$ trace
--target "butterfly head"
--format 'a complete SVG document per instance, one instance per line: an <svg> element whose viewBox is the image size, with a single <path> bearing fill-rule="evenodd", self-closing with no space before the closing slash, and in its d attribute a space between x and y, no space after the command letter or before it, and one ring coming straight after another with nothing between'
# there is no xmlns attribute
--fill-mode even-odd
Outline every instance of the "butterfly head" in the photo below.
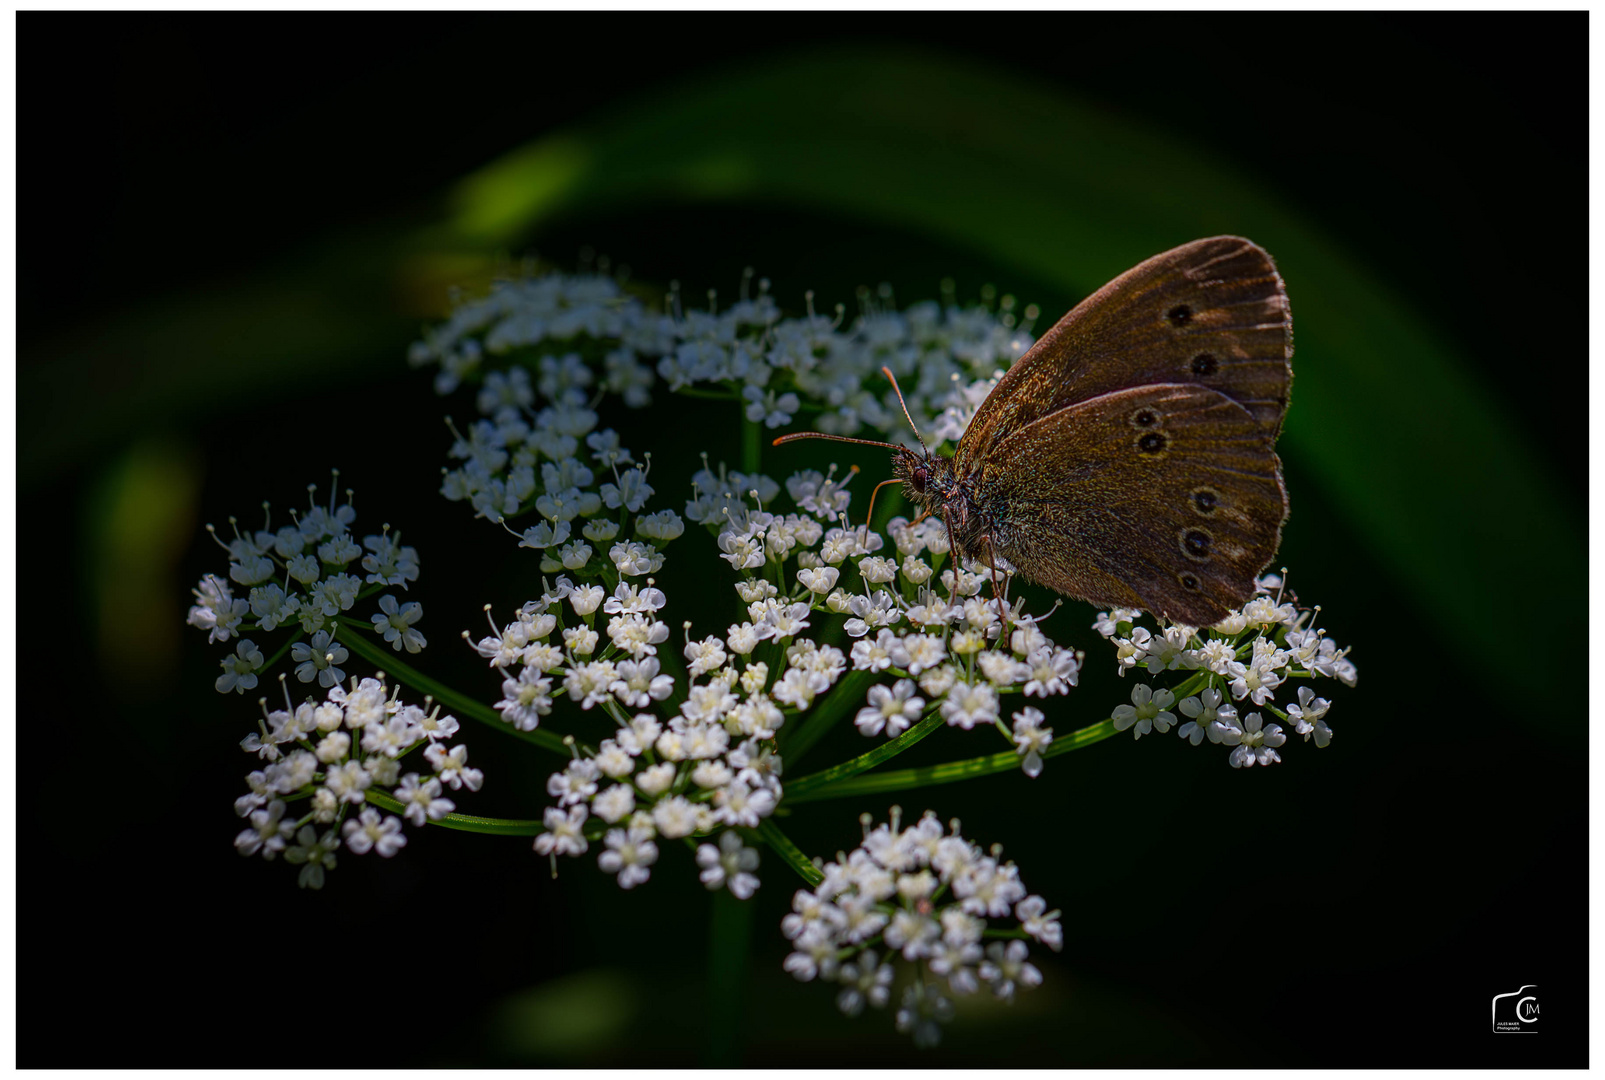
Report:
<svg viewBox="0 0 1605 1080"><path fill-rule="evenodd" d="M951 495L955 484L955 473L951 459L926 453L922 455L910 449L899 447L894 454L892 465L893 476L904 483L904 493L913 503L930 512L938 512Z"/></svg>

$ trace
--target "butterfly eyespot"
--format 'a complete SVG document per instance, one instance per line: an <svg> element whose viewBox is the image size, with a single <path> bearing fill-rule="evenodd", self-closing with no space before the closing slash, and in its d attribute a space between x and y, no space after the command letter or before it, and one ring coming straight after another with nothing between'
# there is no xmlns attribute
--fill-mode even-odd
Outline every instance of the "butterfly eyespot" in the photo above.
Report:
<svg viewBox="0 0 1605 1080"><path fill-rule="evenodd" d="M1220 500L1219 494L1213 488L1201 487L1191 492L1190 499L1194 510L1201 515L1212 516L1219 504Z"/></svg>
<svg viewBox="0 0 1605 1080"><path fill-rule="evenodd" d="M1140 408L1131 415L1130 423L1135 427L1143 429L1154 427L1159 421L1159 416L1154 410L1147 408Z"/></svg>
<svg viewBox="0 0 1605 1080"><path fill-rule="evenodd" d="M1219 363L1216 357L1209 353L1200 353L1193 357L1191 364L1191 369L1194 374L1203 377L1207 377L1214 374L1219 369Z"/></svg>
<svg viewBox="0 0 1605 1080"><path fill-rule="evenodd" d="M1178 327L1186 325L1192 320L1192 310L1188 305L1182 304L1173 307L1166 312L1166 317L1172 326Z"/></svg>
<svg viewBox="0 0 1605 1080"><path fill-rule="evenodd" d="M1200 585L1199 580L1193 573L1183 573L1178 576L1178 580L1183 588L1192 591L1197 591Z"/></svg>
<svg viewBox="0 0 1605 1080"><path fill-rule="evenodd" d="M1157 455L1163 452L1168 446L1168 438L1163 434L1156 431L1151 431L1139 437L1136 441L1139 452L1145 455Z"/></svg>
<svg viewBox="0 0 1605 1080"><path fill-rule="evenodd" d="M1207 561L1211 555L1213 543L1213 537L1206 531L1201 529L1194 528L1182 530L1179 537L1181 550L1188 558L1198 561Z"/></svg>

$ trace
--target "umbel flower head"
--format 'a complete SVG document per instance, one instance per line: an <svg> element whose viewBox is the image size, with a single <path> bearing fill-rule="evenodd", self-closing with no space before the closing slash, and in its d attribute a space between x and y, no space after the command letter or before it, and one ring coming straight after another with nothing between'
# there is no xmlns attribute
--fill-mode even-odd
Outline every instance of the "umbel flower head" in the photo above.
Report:
<svg viewBox="0 0 1605 1080"><path fill-rule="evenodd" d="M336 505L334 483L326 506L316 502L316 485L308 485L310 507L276 530L266 503L262 529L246 531L231 517L234 539L225 543L210 524L207 529L229 556L226 577L208 573L192 591L196 602L189 610L187 623L207 632L210 644L238 639L233 652L222 660L223 673L214 684L220 693L252 691L268 663L254 638L278 632L294 633L291 655L297 680L327 689L343 681L348 651L335 639L359 601L376 600L377 612L369 617L369 627L397 652L419 653L428 643L416 625L423 615L420 602L399 602L389 588L405 589L419 578L419 555L387 526L358 543L350 528L356 516L350 489L343 504ZM249 590L245 596L236 596L235 589Z"/></svg>
<svg viewBox="0 0 1605 1080"><path fill-rule="evenodd" d="M963 997L985 989L1004 1001L1040 983L1041 973L1028 961L1030 940L1058 951L1063 945L1058 916L1041 897L1029 894L1014 863L1001 861L999 846L987 852L962 836L956 819L945 829L932 811L905 830L895 806L888 822L871 828L871 816L862 815L863 840L856 849L820 866L823 880L812 890L798 890L781 929L794 948L783 965L797 980L840 983L837 1005L848 1016L886 1007L900 975L905 986L896 1018L897 1029L912 1035L917 1046L933 1046L940 1038L940 1023L952 1015L950 996Z"/></svg>
<svg viewBox="0 0 1605 1080"><path fill-rule="evenodd" d="M1265 721L1268 712L1321 749L1329 745L1333 734L1325 719L1331 704L1308 685L1296 686L1296 700L1277 706L1278 693L1285 699L1295 682L1328 678L1354 687L1358 668L1313 621L1321 609L1300 608L1287 596L1283 575L1269 574L1260 579L1256 595L1213 627L1200 629L1170 623L1151 630L1139 623L1145 613L1123 608L1100 614L1092 626L1115 646L1118 672L1145 670L1151 677L1170 678L1178 684L1174 690L1140 682L1133 686L1130 703L1117 706L1110 717L1116 731L1131 730L1135 738L1176 727L1179 736L1197 746L1205 740L1231 748L1228 761L1233 768L1280 763L1279 749L1289 740L1282 724Z"/></svg>
<svg viewBox="0 0 1605 1080"><path fill-rule="evenodd" d="M922 740L963 748L963 761L865 776L881 792L1016 768L1034 782L1054 782L1065 764L1048 760L1127 731L1223 746L1233 768L1275 764L1292 735L1328 747L1330 705L1313 680L1355 683L1355 667L1271 574L1254 598L1215 627L1194 629L1115 609L1093 624L1136 680L1129 702L1075 721L1069 706L1087 657L1064 639L1073 628L1012 592L1012 574L956 558L940 519L852 523L854 469L765 471L758 432L805 418L825 433L914 441L882 366L899 376L913 421L937 450L958 439L1005 367L1029 348L1033 308L925 303L897 311L888 290L862 295L859 316L785 315L749 273L736 303L687 311L675 289L659 311L599 273L518 277L464 303L411 350L413 364L436 366L436 390L472 396L471 419L453 420L439 493L526 550L537 586L485 605L488 629L462 635L490 670L482 687L449 693L404 663L424 649L420 605L401 596L418 578L419 555L388 526L356 541L352 501L316 500L289 524L233 533L227 573L202 578L188 620L228 650L217 689L245 693L277 667L322 695L268 710L241 747L258 759L236 811L247 823L238 850L298 864L302 886L320 887L344 850L393 857L407 842L405 825L441 824L523 836L556 873L560 858L589 857L624 890L652 891L654 873L694 873L705 888L748 901L782 868L803 878L780 929L790 948L783 968L802 982L828 982L847 1017L882 1009L918 1046L932 1046L963 999L984 991L1007 1002L1042 981L1032 949L1063 947L1058 911L1027 889L999 845L984 850L931 811L906 828L896 807L881 825L863 814L861 845L829 861L802 853L784 834L790 815L851 792L854 780ZM456 815L453 797L483 784L434 699L407 705L401 687L426 687L464 716L560 757L546 780L546 801L510 822ZM704 458L693 475L665 475L627 413L686 390L745 429L742 468ZM694 627L663 568L683 555L703 558L694 580L727 602L730 615ZM829 730L849 728L862 740L856 756L809 774L788 769ZM347 675L352 656L386 667L378 679ZM708 537L675 546L689 528Z"/></svg>
<svg viewBox="0 0 1605 1080"><path fill-rule="evenodd" d="M761 280L751 297L747 272L739 300L720 311L711 293L708 310L682 310L678 292L671 292L668 312L654 311L604 274L555 274L499 281L486 296L457 305L450 319L414 345L408 357L415 366L436 365L436 390L449 394L467 379L482 379L477 405L484 415L461 449L484 451L466 474L448 478L448 497L475 497L483 482L493 490L486 503L509 492L496 484L530 434L554 460L573 452L567 444L590 419L589 404L596 393L615 395L631 408L646 407L662 389L727 389L747 419L773 429L789 424L806 407L822 431L845 435L869 429L899 441L911 441L900 407L879 373L887 365L899 377L914 421L939 440L956 440L998 373L1033 343L1027 327L1038 313L1033 305L1024 309L1025 326L1015 317L1013 297L1003 296L996 310L927 301L900 311L890 305L890 288L861 296L862 313L849 325L842 308L832 318L813 313L811 292L805 317L784 317ZM511 448L496 443L511 437Z"/></svg>
<svg viewBox="0 0 1605 1080"><path fill-rule="evenodd" d="M441 819L455 808L443 789L480 789L482 772L468 766L466 745L446 745L459 729L458 721L427 702L424 708L403 703L398 690L388 690L382 681L371 678L331 687L321 702L311 698L292 706L286 690L285 709L268 711L264 700L258 730L241 741L241 748L263 764L245 778L249 791L235 802L235 812L249 823L234 841L241 854L273 859L279 855L300 866L299 885L320 889L342 845L358 855L374 851L388 859L407 843L400 818L369 805L380 792L414 826Z"/></svg>

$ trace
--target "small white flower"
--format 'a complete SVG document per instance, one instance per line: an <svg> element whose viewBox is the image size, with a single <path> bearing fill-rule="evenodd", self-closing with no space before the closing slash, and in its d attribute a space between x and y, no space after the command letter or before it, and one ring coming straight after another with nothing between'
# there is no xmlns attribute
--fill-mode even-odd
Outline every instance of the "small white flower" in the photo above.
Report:
<svg viewBox="0 0 1605 1080"><path fill-rule="evenodd" d="M1052 729L1043 726L1044 714L1038 709L1029 706L1013 715L1013 740L1022 759L1022 771L1033 779L1042 772L1043 766L1041 754L1053 741Z"/></svg>
<svg viewBox="0 0 1605 1080"><path fill-rule="evenodd" d="M593 799L591 806L597 817L610 824L614 824L631 815L635 809L635 790L628 784L621 783L612 785L604 790Z"/></svg>
<svg viewBox="0 0 1605 1080"><path fill-rule="evenodd" d="M598 865L604 872L616 874L619 886L627 890L650 879L649 867L657 861L658 853L651 828L632 826L627 829L609 829L605 836L606 849L598 856Z"/></svg>
<svg viewBox="0 0 1605 1080"><path fill-rule="evenodd" d="M988 684L957 681L947 693L947 699L942 705L940 711L948 725L970 730L977 724L993 724L999 720L997 695L994 688Z"/></svg>
<svg viewBox="0 0 1605 1080"><path fill-rule="evenodd" d="M588 845L581 829L588 815L587 807L581 803L570 808L567 814L557 807L549 807L544 811L543 823L547 831L536 837L534 841L534 850L540 855L580 855L587 850Z"/></svg>
<svg viewBox="0 0 1605 1080"><path fill-rule="evenodd" d="M1040 971L1027 961L1029 950L1025 942L1017 939L1009 942L993 942L987 948L988 960L982 962L979 969L980 978L991 985L996 996L1004 1000L1012 1000L1017 987L1030 988L1041 984L1042 978Z"/></svg>
<svg viewBox="0 0 1605 1080"><path fill-rule="evenodd" d="M1258 656L1245 663L1233 661L1227 665L1226 674L1232 694L1238 700L1249 698L1257 705L1264 705L1270 700L1275 689L1283 681L1281 676Z"/></svg>
<svg viewBox="0 0 1605 1080"><path fill-rule="evenodd" d="M914 695L915 683L909 679L900 679L890 688L880 683L869 689L867 697L868 705L857 713L855 724L864 735L874 737L884 730L888 738L895 738L918 720L924 707L924 699Z"/></svg>
<svg viewBox="0 0 1605 1080"><path fill-rule="evenodd" d="M558 805L565 806L588 801L597 791L596 778L600 770L592 758L576 758L563 770L550 775L547 784L547 793L560 801Z"/></svg>
<svg viewBox="0 0 1605 1080"><path fill-rule="evenodd" d="M777 396L773 391L766 391L758 387L749 385L743 389L743 397L749 402L745 410L745 415L749 421L764 423L766 427L773 429L788 424L800 407L800 401L797 394L789 392Z"/></svg>
<svg viewBox="0 0 1605 1080"><path fill-rule="evenodd" d="M1082 655L1072 650L1056 648L1048 643L1034 649L1027 655L1025 663L1030 675L1023 688L1026 696L1037 696L1045 698L1052 695L1068 693L1070 687L1078 685Z"/></svg>
<svg viewBox="0 0 1605 1080"><path fill-rule="evenodd" d="M977 656L977 665L990 683L999 688L1008 686L1029 676L1031 668L1006 653L989 649Z"/></svg>
<svg viewBox="0 0 1605 1080"><path fill-rule="evenodd" d="M345 672L337 666L347 660L349 654L343 646L333 641L329 631L321 630L312 636L309 642L293 644L291 651L291 660L298 664L296 671L297 678L304 683L315 680L326 689L344 681Z"/></svg>
<svg viewBox="0 0 1605 1080"><path fill-rule="evenodd" d="M837 1007L846 1015L852 1017L859 1015L867 1004L877 1008L884 1008L888 1001L890 989L895 973L891 964L879 961L878 954L872 949L866 949L851 961L842 965L837 978L845 985L836 998Z"/></svg>
<svg viewBox="0 0 1605 1080"><path fill-rule="evenodd" d="M1132 688L1132 704L1118 706L1111 714L1115 729L1119 732L1134 728L1134 737L1139 738L1155 729L1165 734L1176 721L1175 715L1167 711L1175 700L1174 695L1169 689L1161 689L1156 692L1147 684L1139 683Z"/></svg>
<svg viewBox="0 0 1605 1080"><path fill-rule="evenodd" d="M1117 661L1119 673L1123 675L1125 671L1135 666L1143 660L1146 655L1146 650L1152 639L1149 631L1142 627L1134 627L1129 637L1114 639L1117 652Z"/></svg>
<svg viewBox="0 0 1605 1080"><path fill-rule="evenodd" d="M658 833L668 839L677 839L689 835L697 830L697 815L695 805L682 796L674 795L662 799L652 808L652 819Z"/></svg>
<svg viewBox="0 0 1605 1080"><path fill-rule="evenodd" d="M874 639L865 637L854 644L851 654L854 669L879 672L893 666L904 667L909 663L909 656L898 636L889 630L883 628Z"/></svg>
<svg viewBox="0 0 1605 1080"><path fill-rule="evenodd" d="M717 638L711 636L700 642L687 642L682 652L689 663L689 673L694 679L721 667L727 659L723 643ZM732 636L736 628L732 627ZM755 638L752 647L756 646Z"/></svg>
<svg viewBox="0 0 1605 1080"><path fill-rule="evenodd" d="M407 843L400 818L390 815L382 818L376 809L367 806L356 819L348 819L341 829L347 847L356 854L365 854L371 851L377 851L380 857L391 858Z"/></svg>
<svg viewBox="0 0 1605 1080"><path fill-rule="evenodd" d="M1222 731L1220 742L1234 747L1229 759L1230 764L1235 768L1276 763L1281 760L1275 749L1285 743L1286 738L1278 724L1263 726L1260 713L1249 713L1240 724L1228 724L1217 721Z"/></svg>
<svg viewBox="0 0 1605 1080"><path fill-rule="evenodd" d="M417 653L427 645L425 636L411 626L421 618L422 612L421 604L415 601L400 606L393 596L386 594L378 600L382 614L371 616L375 631L398 652L404 647L408 653Z"/></svg>
<svg viewBox="0 0 1605 1080"><path fill-rule="evenodd" d="M541 717L552 712L553 699L550 695L553 681L537 668L526 666L520 670L518 677L504 680L502 684L503 699L492 706L502 712L504 719L518 730L531 731L537 728Z"/></svg>
<svg viewBox="0 0 1605 1080"><path fill-rule="evenodd" d="M674 781L676 771L674 765L668 762L661 762L645 769L636 775L635 784L642 792L650 796L657 796L668 790Z"/></svg>
<svg viewBox="0 0 1605 1080"><path fill-rule="evenodd" d="M288 839L293 837L295 828L293 819L288 822L282 821L286 806L283 801L274 798L265 808L252 811L249 816L250 827L240 833L234 841L235 847L244 855L250 856L261 852L265 858L270 860L285 849Z"/></svg>
<svg viewBox="0 0 1605 1080"><path fill-rule="evenodd" d="M759 855L756 850L744 845L739 834L733 830L727 830L720 835L718 848L711 844L700 844L696 853L697 864L702 868L699 878L710 891L725 887L739 899L750 899L760 884L753 872L759 867Z"/></svg>
<svg viewBox="0 0 1605 1080"><path fill-rule="evenodd" d="M1166 671L1197 669L1200 662L1197 652L1190 647L1192 636L1192 629L1182 626L1169 626L1159 636L1151 637L1147 645L1147 654L1145 665L1151 674L1159 674Z"/></svg>
<svg viewBox="0 0 1605 1080"><path fill-rule="evenodd" d="M258 682L257 672L265 662L260 650L251 639L241 639L234 654L225 657L221 663L225 673L217 679L214 686L221 693L234 692L241 693L255 688Z"/></svg>
<svg viewBox="0 0 1605 1080"><path fill-rule="evenodd" d="M333 870L336 865L335 850L342 844L334 829L326 830L320 837L311 825L304 825L296 836L297 844L287 848L284 854L287 861L304 865L298 878L298 885L303 888L321 889L325 879L325 870Z"/></svg>
<svg viewBox="0 0 1605 1080"><path fill-rule="evenodd" d="M448 751L440 745L432 743L425 748L425 758L436 771L439 781L456 791L466 786L470 791L478 791L483 784L483 774L480 769L467 767L467 747L459 744Z"/></svg>
<svg viewBox="0 0 1605 1080"><path fill-rule="evenodd" d="M622 473L617 484L607 483L601 486L600 493L605 504L611 509L617 509L622 506L631 513L639 512L654 492L653 488L645 482L646 472L638 467Z"/></svg>
<svg viewBox="0 0 1605 1080"><path fill-rule="evenodd" d="M799 583L811 592L821 596L828 595L835 587L840 576L840 570L833 566L800 569L797 575Z"/></svg>
<svg viewBox="0 0 1605 1080"><path fill-rule="evenodd" d="M673 677L659 673L659 660L654 656L647 656L640 660L623 660L616 665L617 678L610 685L610 690L620 703L630 708L645 708L654 700L665 700L673 690Z"/></svg>
<svg viewBox="0 0 1605 1080"><path fill-rule="evenodd" d="M905 579L916 586L924 584L933 575L933 569L930 564L912 554L907 554L900 567L901 572Z"/></svg>
<svg viewBox="0 0 1605 1080"><path fill-rule="evenodd" d="M860 560L858 564L860 572L866 582L878 584L891 582L895 580L897 573L897 564L891 560L880 556L871 556Z"/></svg>
<svg viewBox="0 0 1605 1080"><path fill-rule="evenodd" d="M455 805L451 800L441 797L442 785L438 779L421 780L418 774L408 772L392 793L395 799L404 806L404 817L418 827L430 820L440 820L455 809Z"/></svg>
<svg viewBox="0 0 1605 1080"><path fill-rule="evenodd" d="M668 639L669 629L665 622L654 620L639 614L618 615L609 620L606 631L614 646L638 660L657 652L655 647Z"/></svg>
<svg viewBox="0 0 1605 1080"><path fill-rule="evenodd" d="M567 597L576 614L581 617L587 617L593 614L603 602L605 595L604 589L600 585L574 586L568 593Z"/></svg>
<svg viewBox="0 0 1605 1080"><path fill-rule="evenodd" d="M1059 921L1060 914L1059 910L1047 911L1046 901L1040 896L1031 895L1020 901L1015 908L1015 916L1020 920L1023 930L1032 937L1055 951L1061 951L1063 942L1063 933Z"/></svg>
<svg viewBox="0 0 1605 1080"><path fill-rule="evenodd" d="M1289 705L1286 712L1293 723L1295 732L1304 736L1307 741L1313 736L1317 746L1323 748L1329 744L1332 732L1323 719L1330 707L1326 699L1316 697L1310 687L1300 687L1298 691L1298 703Z"/></svg>
<svg viewBox="0 0 1605 1080"><path fill-rule="evenodd" d="M1228 666L1236 659L1236 651L1228 640L1216 637L1206 641L1196 655L1200 665L1219 675L1226 675Z"/></svg>
<svg viewBox="0 0 1605 1080"><path fill-rule="evenodd" d="M1211 742L1220 742L1220 730L1215 722L1232 723L1236 720L1236 708L1228 703L1223 704L1223 697L1219 690L1209 687L1196 696L1189 697L1180 702L1179 710L1190 719L1178 729L1178 735L1198 746L1207 735Z"/></svg>
<svg viewBox="0 0 1605 1080"><path fill-rule="evenodd" d="M946 657L946 647L941 637L933 634L909 633L902 638L902 646L907 658L906 668L910 674L917 677L923 672L940 664Z"/></svg>

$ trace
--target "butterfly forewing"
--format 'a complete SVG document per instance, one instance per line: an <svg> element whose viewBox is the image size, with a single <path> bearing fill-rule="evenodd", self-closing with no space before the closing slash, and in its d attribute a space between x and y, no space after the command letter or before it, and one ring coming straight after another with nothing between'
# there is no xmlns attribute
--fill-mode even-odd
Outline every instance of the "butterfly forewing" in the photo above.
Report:
<svg viewBox="0 0 1605 1080"><path fill-rule="evenodd" d="M1211 625L1252 594L1256 576L1275 553L1285 509L1285 493L1267 427L1248 409L1219 391L1183 383L1121 389L1063 408L1016 431L1000 442L993 456L1003 467L982 467L973 480L978 504L991 508L993 547L1029 578L1096 604L1140 607L1190 625Z"/></svg>
<svg viewBox="0 0 1605 1080"><path fill-rule="evenodd" d="M1274 438L1286 411L1290 380L1291 316L1283 284L1267 252L1245 239L1227 236L1198 240L1146 260L1087 298L1050 329L1005 375L977 412L954 454L961 474L969 461L985 458L1015 431L1064 407L1113 391L1146 385L1184 383L1210 388L1241 404Z"/></svg>

